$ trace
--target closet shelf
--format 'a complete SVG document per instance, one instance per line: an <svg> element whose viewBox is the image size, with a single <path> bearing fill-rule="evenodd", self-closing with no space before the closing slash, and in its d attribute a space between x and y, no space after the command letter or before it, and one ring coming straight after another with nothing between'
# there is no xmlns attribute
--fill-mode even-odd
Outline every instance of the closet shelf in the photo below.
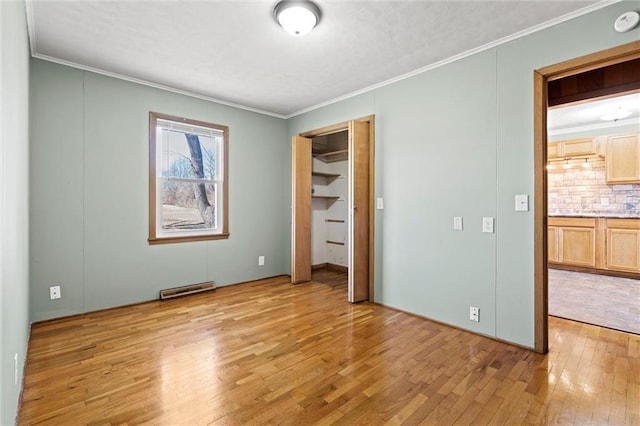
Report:
<svg viewBox="0 0 640 426"><path fill-rule="evenodd" d="M316 176L323 177L329 179L333 179L337 178L341 176L340 174L329 173L313 171L312 174L312 176Z"/></svg>
<svg viewBox="0 0 640 426"><path fill-rule="evenodd" d="M339 199L341 197L337 196L330 196L316 195L312 195L312 198L319 199L332 200L334 201Z"/></svg>
<svg viewBox="0 0 640 426"><path fill-rule="evenodd" d="M328 152L318 153L313 154L314 157L319 159L324 162L328 163L333 162L347 160L348 158L348 149L340 150Z"/></svg>

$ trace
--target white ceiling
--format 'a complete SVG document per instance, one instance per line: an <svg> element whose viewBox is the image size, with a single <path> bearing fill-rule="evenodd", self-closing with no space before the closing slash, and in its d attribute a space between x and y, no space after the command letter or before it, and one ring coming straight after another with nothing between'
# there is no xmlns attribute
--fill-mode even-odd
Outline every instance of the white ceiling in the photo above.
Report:
<svg viewBox="0 0 640 426"><path fill-rule="evenodd" d="M630 94L567 105L549 109L547 117L547 126L550 135L591 130L599 128L607 128L625 125L637 125L640 132L640 93ZM614 121L607 121L600 119L603 115L614 112L619 109L629 111L631 114L626 118Z"/></svg>
<svg viewBox="0 0 640 426"><path fill-rule="evenodd" d="M27 12L33 56L96 71L175 89L278 116L286 117L413 72L504 38L601 7L603 3L592 0L412 1L384 1L316 0L322 12L321 23L305 37L291 37L275 23L271 15L277 0L175 1L95 0L71 1L27 0Z"/></svg>

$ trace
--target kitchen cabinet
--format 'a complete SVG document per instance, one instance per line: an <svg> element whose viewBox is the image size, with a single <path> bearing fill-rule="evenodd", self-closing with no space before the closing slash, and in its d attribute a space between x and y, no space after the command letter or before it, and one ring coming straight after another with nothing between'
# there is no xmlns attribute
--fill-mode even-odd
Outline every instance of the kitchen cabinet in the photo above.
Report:
<svg viewBox="0 0 640 426"><path fill-rule="evenodd" d="M558 228L554 226L548 226L548 258L549 262L559 262L558 249Z"/></svg>
<svg viewBox="0 0 640 426"><path fill-rule="evenodd" d="M570 265L589 267L595 267L595 219L585 218L577 218L572 220L568 223L558 227L558 262Z"/></svg>
<svg viewBox="0 0 640 426"><path fill-rule="evenodd" d="M636 134L616 135L607 137L605 162L606 166L606 179L608 184L640 183L640 134Z"/></svg>
<svg viewBox="0 0 640 426"><path fill-rule="evenodd" d="M551 266L560 265L597 270L603 270L628 273L640 273L640 219L630 218L591 218L569 217L548 217L548 261Z"/></svg>
<svg viewBox="0 0 640 426"><path fill-rule="evenodd" d="M550 142L548 145L547 151L547 155L548 159L553 159L560 158L562 157L561 142Z"/></svg>
<svg viewBox="0 0 640 426"><path fill-rule="evenodd" d="M607 269L614 270L636 272L640 272L640 219L608 219L606 230L607 252Z"/></svg>
<svg viewBox="0 0 640 426"><path fill-rule="evenodd" d="M548 159L559 159L577 157L585 157L592 156L597 154L597 143L595 139L591 138L583 138L578 139L559 141L549 143L547 149L547 155Z"/></svg>
<svg viewBox="0 0 640 426"><path fill-rule="evenodd" d="M562 141L562 153L563 157L585 156L594 155L596 154L596 144L594 138L586 138L582 139L578 139Z"/></svg>

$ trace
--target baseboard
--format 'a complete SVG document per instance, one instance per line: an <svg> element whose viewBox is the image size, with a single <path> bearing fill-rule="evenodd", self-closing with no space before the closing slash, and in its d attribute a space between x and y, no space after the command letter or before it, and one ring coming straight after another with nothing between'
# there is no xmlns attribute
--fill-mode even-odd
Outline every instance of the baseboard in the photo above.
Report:
<svg viewBox="0 0 640 426"><path fill-rule="evenodd" d="M522 349L530 351L535 352L535 348L523 345L513 342L509 341L493 336L467 329L462 327L437 320L433 319L429 317L386 305L382 303L376 302L369 302L392 310L423 319L440 325L463 331L475 335L483 337L502 343Z"/></svg>
<svg viewBox="0 0 640 426"><path fill-rule="evenodd" d="M73 314L42 320L32 322L30 325L43 324L76 317L80 317L86 315L118 309L140 305L148 303L161 303L163 302L157 298L147 300L116 306ZM220 289L229 286L247 284L254 282L282 277L290 277L290 274L280 274L242 282L227 284L216 288Z"/></svg>
<svg viewBox="0 0 640 426"><path fill-rule="evenodd" d="M598 269L593 268L559 264L548 262L548 268L551 269L564 270L568 271L594 274L617 277L624 278L636 279L640 279L640 273L629 272L608 270Z"/></svg>
<svg viewBox="0 0 640 426"><path fill-rule="evenodd" d="M340 265L338 265L330 263L324 263L320 264L312 265L312 271L321 270L323 269L347 273L348 271L348 267Z"/></svg>

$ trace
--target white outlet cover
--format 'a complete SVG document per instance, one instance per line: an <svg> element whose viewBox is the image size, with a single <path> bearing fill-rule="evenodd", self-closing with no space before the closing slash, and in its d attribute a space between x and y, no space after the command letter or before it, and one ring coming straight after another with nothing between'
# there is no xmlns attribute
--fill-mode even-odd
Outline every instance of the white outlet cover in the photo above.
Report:
<svg viewBox="0 0 640 426"><path fill-rule="evenodd" d="M382 197L377 197L376 202L376 209L380 210L384 209L384 202Z"/></svg>
<svg viewBox="0 0 640 426"><path fill-rule="evenodd" d="M453 224L453 228L454 230L459 231L463 230L463 218L461 217L454 217Z"/></svg>

